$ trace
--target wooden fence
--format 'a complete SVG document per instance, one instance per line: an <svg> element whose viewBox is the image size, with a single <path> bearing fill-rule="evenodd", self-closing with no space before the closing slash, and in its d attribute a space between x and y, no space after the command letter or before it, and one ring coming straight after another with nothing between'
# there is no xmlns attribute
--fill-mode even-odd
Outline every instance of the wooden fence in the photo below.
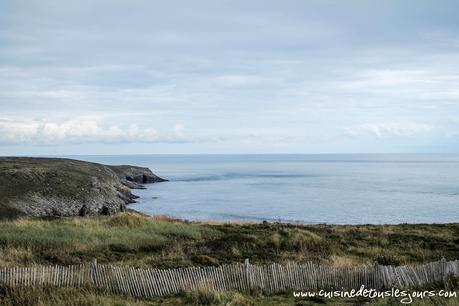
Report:
<svg viewBox="0 0 459 306"><path fill-rule="evenodd" d="M222 291L233 290L246 292L252 290L261 290L267 293L273 293L285 290L349 289L358 288L363 285L369 288L379 289L393 287L403 288L433 283L443 283L449 275L459 277L459 260L453 261L439 261L416 266L383 266L333 267L311 263L299 264L290 262L284 265L274 263L266 265L252 265L246 260L245 264L238 263L211 267L194 267L170 269L140 269L96 263L68 266L0 267L0 284L5 284L9 286L28 286L47 285L61 287L79 287L90 286L107 290L119 294L140 297L151 297L175 294L185 291L200 289Z"/></svg>

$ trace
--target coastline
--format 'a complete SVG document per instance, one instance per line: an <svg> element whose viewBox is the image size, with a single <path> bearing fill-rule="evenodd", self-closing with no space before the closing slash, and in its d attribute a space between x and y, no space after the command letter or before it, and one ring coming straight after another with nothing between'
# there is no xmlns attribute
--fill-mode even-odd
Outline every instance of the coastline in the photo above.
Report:
<svg viewBox="0 0 459 306"><path fill-rule="evenodd" d="M248 259L255 265L283 264L294 262L299 264L308 262L334 267L351 269L359 266L386 265L396 266L425 264L441 260L456 260L459 253L459 223L439 224L391 224L381 225L369 224L343 225L322 223L318 224L290 223L262 220L257 221L187 220L161 215L151 216L131 208L130 200L117 197L125 203L126 207L108 214L101 213L68 215L54 212L50 215L22 216L14 220L0 221L0 267L65 266L87 264L94 261L98 263L138 268L181 269L188 267L217 267L222 265L239 264ZM75 184L71 178L78 178L94 187L90 173L103 173L101 180L109 178L107 185L97 185L98 192L104 192L102 186L111 188L112 184L119 184L130 189L146 188L142 185L159 181L149 169L131 166L118 166L114 172L108 171L104 165L90 163L91 172L83 169L84 176L73 175L82 171L80 161L64 160L64 164L77 162L80 168L71 167L71 176L63 176L50 168L32 168L40 175L30 174L30 168L26 167L21 171L13 167L13 173L27 173L26 177L40 178L38 186L47 192L56 192L46 188L47 176L67 179L63 186ZM299 301L289 295L278 293L266 296L257 296L252 294L208 292L214 301L238 299L258 303L277 301L286 305L295 304ZM98 292L67 289L33 287L35 294L46 296L47 289L54 294L63 294L62 301L66 301L64 295L80 296L83 301L94 299L122 300L129 304L129 299L118 296L102 295ZM184 305L201 301L203 293L194 291L163 298L148 299L148 303ZM7 287L5 293L26 299L35 298L32 292ZM344 305L341 299L331 299L325 305ZM68 204L64 196L61 206ZM78 189L66 190L68 195Z"/></svg>
<svg viewBox="0 0 459 306"><path fill-rule="evenodd" d="M18 216L48 217L61 216L112 215L126 210L126 205L133 203L138 196L134 195L131 190L145 188L143 184L163 182L166 180L154 174L150 169L142 167L125 165L114 166L88 162L72 159L24 157L0 157L0 218L14 218Z"/></svg>

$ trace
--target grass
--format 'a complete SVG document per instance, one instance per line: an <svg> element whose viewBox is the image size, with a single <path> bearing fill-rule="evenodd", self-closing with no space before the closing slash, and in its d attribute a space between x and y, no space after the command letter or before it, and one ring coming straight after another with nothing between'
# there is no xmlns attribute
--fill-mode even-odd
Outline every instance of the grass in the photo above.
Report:
<svg viewBox="0 0 459 306"><path fill-rule="evenodd" d="M18 288L0 287L0 305L11 306L84 306L88 305L111 306L137 306L168 305L172 306L193 305L206 305L237 306L260 305L273 306L277 305L306 306L316 305L335 306L355 306L362 305L389 306L402 305L398 298L388 298L377 300L372 300L363 298L347 299L307 298L301 299L295 298L290 294L286 293L273 296L267 296L260 293L247 294L243 294L235 292L218 292L202 291L186 292L179 296L154 298L149 300L145 299L137 299L113 295L108 293L88 288L84 289L42 287L26 288ZM454 298L450 299L437 297L433 298L417 299L410 305L418 306L437 305L453 306L457 304L458 300Z"/></svg>
<svg viewBox="0 0 459 306"><path fill-rule="evenodd" d="M450 260L456 259L459 252L459 224L433 225L372 225L350 226L323 225L253 224L208 224L175 220L162 217L153 218L133 213L126 213L111 217L40 219L24 219L0 222L0 265L7 266L38 264L75 264L96 259L102 263L126 264L136 266L173 267L196 265L216 265L224 263L240 262L249 257L252 263L281 262L292 260L302 262L311 261L337 265L352 265L377 261L382 264L410 264L438 260L443 257Z"/></svg>
<svg viewBox="0 0 459 306"><path fill-rule="evenodd" d="M188 222L162 217L149 217L134 213L124 213L109 217L38 219L26 218L0 222L0 266L25 266L35 264L73 264L90 261L95 258L100 262L141 267L177 267L195 265L216 265L224 263L240 262L249 257L252 263L281 262L292 260L300 262L312 261L341 266L378 262L382 264L413 264L437 260L443 257L450 260L457 259L459 252L459 224L431 225L372 225L350 226L326 225L297 225L264 223L258 224L210 223ZM0 288L0 305L184 305L382 305L401 305L397 299L387 299L376 301L360 300L296 299L288 293L274 296L265 296L259 293L249 295L232 292L218 293L201 291L184 293L179 296L142 300L116 296L88 288L83 290L40 287L23 289ZM457 301L436 298L416 302L411 305L456 305Z"/></svg>
<svg viewBox="0 0 459 306"><path fill-rule="evenodd" d="M111 218L65 218L49 220L37 219L25 219L0 223L0 254L16 253L20 256L1 256L0 264L7 265L27 265L35 263L46 264L74 264L96 258L101 262L127 263L132 264L136 262L148 264L152 254L158 257L175 245L181 245L189 241L199 241L205 233L209 234L210 230L195 224L167 221L155 221L141 215L129 214L122 214Z"/></svg>

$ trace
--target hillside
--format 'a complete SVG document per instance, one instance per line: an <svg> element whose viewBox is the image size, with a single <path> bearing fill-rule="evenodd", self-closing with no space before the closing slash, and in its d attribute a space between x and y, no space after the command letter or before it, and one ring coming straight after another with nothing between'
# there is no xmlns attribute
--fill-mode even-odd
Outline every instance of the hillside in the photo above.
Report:
<svg viewBox="0 0 459 306"><path fill-rule="evenodd" d="M146 168L131 166L111 166L69 159L51 158L5 157L0 157L0 218L10 218L22 215L40 217L48 216L109 215L126 209L126 205L133 202L136 196L131 193L130 189L143 188L142 184L165 181Z"/></svg>

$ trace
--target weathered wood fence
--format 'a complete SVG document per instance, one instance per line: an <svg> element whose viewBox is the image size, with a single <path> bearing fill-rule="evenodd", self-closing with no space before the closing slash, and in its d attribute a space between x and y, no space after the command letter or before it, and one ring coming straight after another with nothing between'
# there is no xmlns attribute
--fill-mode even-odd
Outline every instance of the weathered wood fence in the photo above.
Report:
<svg viewBox="0 0 459 306"><path fill-rule="evenodd" d="M416 266L382 266L334 267L321 265L313 263L297 264L297 263L258 265L249 264L248 259L244 265L240 263L223 265L216 267L194 267L170 269L140 269L96 263L68 266L0 267L0 284L5 284L9 286L28 286L47 285L61 287L81 287L90 286L111 291L115 293L139 297L149 297L169 295L192 290L201 289L221 291L232 290L242 291L261 290L267 293L273 293L286 290L359 288L362 284L370 288L380 289L391 287L403 288L433 283L443 283L449 275L459 277L459 260L453 261L447 261L443 260Z"/></svg>

